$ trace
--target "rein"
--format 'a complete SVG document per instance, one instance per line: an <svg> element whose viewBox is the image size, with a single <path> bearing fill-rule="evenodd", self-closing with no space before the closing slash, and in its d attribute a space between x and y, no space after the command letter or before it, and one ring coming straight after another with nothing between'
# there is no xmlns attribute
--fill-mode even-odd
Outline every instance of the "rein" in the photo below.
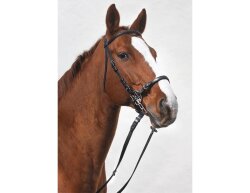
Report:
<svg viewBox="0 0 250 193"><path fill-rule="evenodd" d="M135 109L139 114L135 119L132 124L129 132L124 143L118 162L112 174L108 179L96 192L96 193L100 193L107 185L110 181L115 175L119 166L120 166L128 145L135 129L140 121L144 116L145 115L149 115L147 116L152 117L151 113L147 111L145 107L143 106L142 101L143 96L145 96L147 92L149 92L152 87L161 80L165 79L169 81L169 78L165 75L157 77L153 80L144 84L140 90L135 90L131 87L130 87L126 81L122 76L119 71L117 67L110 51L108 47L114 40L120 36L128 34L132 36L140 36L141 38L141 34L137 31L133 30L125 30L127 31L122 31L115 34L110 40L104 39L105 59L104 82L104 90L105 88L106 77L107 71L108 60L109 58L110 62L112 68L120 80L121 83L130 96L130 97L135 108ZM154 133L158 131L152 126L151 126L151 132L146 142L138 160L131 175L124 185L123 185L117 193L121 193L126 187L132 178L150 141Z"/></svg>

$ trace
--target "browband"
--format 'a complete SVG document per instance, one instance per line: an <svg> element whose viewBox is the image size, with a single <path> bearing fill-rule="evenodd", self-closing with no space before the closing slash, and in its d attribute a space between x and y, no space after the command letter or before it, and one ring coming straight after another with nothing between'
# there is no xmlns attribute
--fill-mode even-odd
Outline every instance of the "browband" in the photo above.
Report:
<svg viewBox="0 0 250 193"><path fill-rule="evenodd" d="M118 32L111 37L110 40L107 40L105 37L105 41L104 48L105 48L114 41L117 37L127 34L129 34L133 36L141 36L141 33L139 31L133 30L124 30L126 31L122 31Z"/></svg>

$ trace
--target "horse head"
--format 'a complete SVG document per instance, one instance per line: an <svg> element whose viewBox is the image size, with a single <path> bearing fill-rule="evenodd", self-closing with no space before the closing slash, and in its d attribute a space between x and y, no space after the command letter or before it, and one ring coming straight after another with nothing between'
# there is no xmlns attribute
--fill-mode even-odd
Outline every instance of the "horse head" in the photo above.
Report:
<svg viewBox="0 0 250 193"><path fill-rule="evenodd" d="M106 31L105 38L109 40L114 39L108 46L109 52L122 77L133 90L140 90L147 83L153 80L164 72L160 70L160 66L157 62L157 53L155 49L148 45L142 36L136 36L129 34L124 34L115 38L112 38L117 34L127 30L135 31L143 35L146 25L147 14L145 9L142 10L130 27L123 27L119 26L120 20L120 15L114 4L108 8L106 19ZM178 110L178 106L177 99L170 85L169 81L163 80L152 86L152 87L142 98L142 104L147 111L153 126L158 128L167 126L174 122L176 118ZM105 91L114 103L121 106L129 106L134 107L129 94L124 88L118 77L109 64L111 59L107 57L106 59L108 64L107 71L107 77L105 77Z"/></svg>

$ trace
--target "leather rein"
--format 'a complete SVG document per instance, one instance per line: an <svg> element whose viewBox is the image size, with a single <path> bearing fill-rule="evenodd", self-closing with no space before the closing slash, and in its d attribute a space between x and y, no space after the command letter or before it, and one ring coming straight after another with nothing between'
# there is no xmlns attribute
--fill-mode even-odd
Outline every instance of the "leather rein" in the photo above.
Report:
<svg viewBox="0 0 250 193"><path fill-rule="evenodd" d="M124 143L118 162L112 174L108 179L96 192L96 193L100 193L107 185L110 181L115 175L117 170L121 163L132 135L136 127L140 121L144 116L145 115L149 115L147 116L152 117L151 113L147 111L145 107L143 106L142 101L143 96L145 96L155 84L164 79L169 81L168 77L164 75L162 76L157 77L153 80L144 84L140 90L134 90L126 81L122 76L119 71L119 70L116 65L111 53L108 47L114 40L120 36L128 34L132 36L140 36L141 38L141 33L137 31L133 30L126 30L117 33L113 36L112 36L110 40L104 39L105 59L104 82L104 90L105 88L106 77L107 71L108 60L109 58L110 62L112 68L118 77L121 83L125 89L128 93L135 108L135 109L139 114L135 119L132 124L129 132ZM146 149L151 139L154 132L158 132L157 131L155 127L151 126L151 132L146 142L138 160L131 175L124 185L123 185L117 193L121 193L126 187L132 178L137 168Z"/></svg>

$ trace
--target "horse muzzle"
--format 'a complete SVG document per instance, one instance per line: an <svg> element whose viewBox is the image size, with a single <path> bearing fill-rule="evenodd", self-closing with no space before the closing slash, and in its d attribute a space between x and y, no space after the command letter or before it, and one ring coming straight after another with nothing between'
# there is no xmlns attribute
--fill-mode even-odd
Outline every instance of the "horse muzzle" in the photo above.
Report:
<svg viewBox="0 0 250 193"><path fill-rule="evenodd" d="M159 103L159 108L160 112L158 113L156 113L152 112L150 108L146 110L148 110L148 115L150 118L151 123L153 127L158 128L166 127L172 124L176 120L178 111L178 103L176 99L170 103L165 99L162 99Z"/></svg>

